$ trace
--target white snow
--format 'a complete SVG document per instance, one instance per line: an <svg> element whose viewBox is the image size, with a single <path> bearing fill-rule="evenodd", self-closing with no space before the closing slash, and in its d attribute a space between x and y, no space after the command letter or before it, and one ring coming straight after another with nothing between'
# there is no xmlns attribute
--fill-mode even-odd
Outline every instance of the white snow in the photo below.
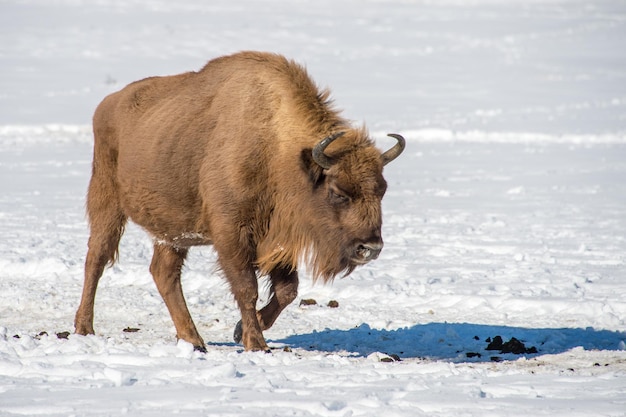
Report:
<svg viewBox="0 0 626 417"><path fill-rule="evenodd" d="M626 416L626 126L626 4L621 0L305 1L98 0L7 0L0 2L0 362L0 416L206 416ZM383 202L385 247L379 259L329 286L313 285L304 271L299 297L266 333L273 353L246 353L231 340L239 315L228 287L214 267L215 255L209 246L192 250L182 280L193 317L209 346L206 354L195 352L190 344L175 340L173 325L148 271L153 242L141 229L130 225L122 241L120 262L104 273L96 300L95 336L73 336L73 318L80 296L88 230L84 214L84 197L91 168L91 114L102 97L139 78L198 69L210 58L244 49L274 50L304 63L319 84L330 87L336 102L356 124L365 122L383 149L394 142L384 134L397 131L408 139L407 151L385 169L389 187ZM487 350L487 338L518 339L538 353L513 354ZM316 299L317 305L299 306L300 299Z"/></svg>

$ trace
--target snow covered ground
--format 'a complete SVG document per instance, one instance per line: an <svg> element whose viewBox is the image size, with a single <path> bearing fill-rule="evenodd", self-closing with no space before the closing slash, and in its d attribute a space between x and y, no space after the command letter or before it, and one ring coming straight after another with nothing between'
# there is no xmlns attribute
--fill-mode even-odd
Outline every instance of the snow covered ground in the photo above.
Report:
<svg viewBox="0 0 626 417"><path fill-rule="evenodd" d="M626 416L626 51L626 4L622 1L535 0L351 1L158 1L0 0L0 373L0 416L167 416L171 415L262 416ZM184 272L183 283L192 314L209 347L206 355L175 339L173 325L148 272L152 244L147 234L130 225L122 241L120 262L104 274L96 301L95 337L73 336L73 316L79 300L88 232L83 207L91 160L90 117L99 100L136 78L199 69L209 58L243 49L279 51L306 64L316 81L331 88L336 102L355 123L365 122L384 148L391 143L383 134L393 131L406 135L409 144L404 154L385 169L390 188L383 201L385 249L378 260L329 286L314 285L304 276L298 299L266 334L274 353L246 353L230 339L239 314L227 287L215 269L211 248L193 249ZM519 340L525 353L503 353L486 347L497 338ZM315 299L317 305L299 306L300 299Z"/></svg>

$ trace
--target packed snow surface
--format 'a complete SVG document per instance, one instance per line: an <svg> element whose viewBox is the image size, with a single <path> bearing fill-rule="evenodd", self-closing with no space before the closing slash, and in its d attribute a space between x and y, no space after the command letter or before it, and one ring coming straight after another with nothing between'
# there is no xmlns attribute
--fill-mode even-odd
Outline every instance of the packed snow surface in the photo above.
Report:
<svg viewBox="0 0 626 417"><path fill-rule="evenodd" d="M620 0L588 1L570 0L310 1L4 0L0 2L0 359L0 416L530 416L626 416L626 48L626 3ZM176 338L173 325L148 271L153 241L141 229L130 224L122 240L119 263L104 273L96 300L95 336L73 335L73 318L80 296L88 230L84 212L84 197L91 170L91 114L102 97L137 79L199 69L211 58L245 49L280 52L306 65L315 81L331 88L336 104L358 125L365 122L382 149L393 145L386 132L402 133L409 143L403 155L384 169L390 187L383 201L385 247L379 259L328 286L313 284L303 270L299 297L266 333L272 354L244 352L231 338L239 313L210 247L193 248L183 273L183 284L192 315L209 347L204 355Z"/></svg>

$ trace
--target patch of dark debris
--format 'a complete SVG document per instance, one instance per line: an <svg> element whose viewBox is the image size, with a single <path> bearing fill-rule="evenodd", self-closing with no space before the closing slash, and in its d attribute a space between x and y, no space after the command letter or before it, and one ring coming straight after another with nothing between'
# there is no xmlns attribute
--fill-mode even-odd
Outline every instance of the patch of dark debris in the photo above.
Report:
<svg viewBox="0 0 626 417"><path fill-rule="evenodd" d="M503 354L509 353L518 354L531 354L538 353L538 350L534 347L526 348L525 344L514 337L504 344L501 336L495 336L492 340L488 339L486 340L489 344L485 350L499 350Z"/></svg>
<svg viewBox="0 0 626 417"><path fill-rule="evenodd" d="M55 334L58 339L63 339L67 340L71 333L68 331L64 331L60 332L56 332ZM42 331L37 334L34 338L39 340L43 337L45 337L49 336L48 332L44 331ZM16 334L12 336L15 339L19 339L22 337L18 334Z"/></svg>
<svg viewBox="0 0 626 417"><path fill-rule="evenodd" d="M486 351L499 351L500 354L513 354L517 355L532 354L537 354L538 352L537 348L533 346L528 348L523 342L513 336L508 342L504 342L504 339L499 335L492 338L490 337L484 341L488 344L485 348ZM478 352L466 352L466 358L481 358L482 354ZM499 356L490 356L490 360L494 362L499 362L503 360L503 358ZM480 340L479 336L475 336L474 340Z"/></svg>
<svg viewBox="0 0 626 417"><path fill-rule="evenodd" d="M399 355L395 354L388 354L386 353L387 356L381 358L380 361L383 362L399 362L402 360Z"/></svg>
<svg viewBox="0 0 626 417"><path fill-rule="evenodd" d="M301 299L301 300L299 304L300 307L304 307L318 305L318 304L317 300L313 299ZM338 301L334 300L330 300L326 305L327 307L332 308L337 308L340 306L339 305Z"/></svg>
<svg viewBox="0 0 626 417"><path fill-rule="evenodd" d="M67 331L62 331L58 332L54 332L54 335L59 339L67 340L72 333L73 332ZM140 328L131 327L127 327L122 330L122 332L127 333L132 333L139 332ZM33 337L38 340L40 340L45 337L49 337L49 333L46 331L42 331ZM11 336L15 339L21 339L21 335L17 334Z"/></svg>
<svg viewBox="0 0 626 417"><path fill-rule="evenodd" d="M62 332L56 333L57 338L62 339L68 339L70 332L68 331L64 331Z"/></svg>
<svg viewBox="0 0 626 417"><path fill-rule="evenodd" d="M139 328L127 327L123 329L123 332L128 333L132 333L139 332L140 330Z"/></svg>

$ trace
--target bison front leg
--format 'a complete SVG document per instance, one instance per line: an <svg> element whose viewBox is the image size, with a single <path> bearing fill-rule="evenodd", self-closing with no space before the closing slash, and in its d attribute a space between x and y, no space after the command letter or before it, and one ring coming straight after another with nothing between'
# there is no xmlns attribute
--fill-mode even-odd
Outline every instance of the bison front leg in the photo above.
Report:
<svg viewBox="0 0 626 417"><path fill-rule="evenodd" d="M268 304L257 313L260 325L263 330L270 328L283 310L297 297L299 281L297 271L286 268L277 268L270 273L271 289L273 293Z"/></svg>
<svg viewBox="0 0 626 417"><path fill-rule="evenodd" d="M266 330L270 328L283 310L297 297L298 285L299 281L297 271L293 271L288 268L277 268L270 273L270 282L272 294L270 300L266 306L256 313L261 330ZM242 338L242 321L239 321L235 329L234 336L235 341L239 343Z"/></svg>
<svg viewBox="0 0 626 417"><path fill-rule="evenodd" d="M193 344L194 348L199 351L206 352L204 341L199 334L188 310L181 286L181 270L185 260L188 250L155 243L153 256L150 268L153 278L162 297L170 313L176 329L177 337Z"/></svg>
<svg viewBox="0 0 626 417"><path fill-rule="evenodd" d="M231 286L231 290L236 300L241 313L241 321L238 323L234 338L237 343L243 343L245 350L252 351L270 351L263 336L261 327L256 312L256 305L258 297L258 284L255 271L251 266L240 271L229 268L222 260L222 267Z"/></svg>

